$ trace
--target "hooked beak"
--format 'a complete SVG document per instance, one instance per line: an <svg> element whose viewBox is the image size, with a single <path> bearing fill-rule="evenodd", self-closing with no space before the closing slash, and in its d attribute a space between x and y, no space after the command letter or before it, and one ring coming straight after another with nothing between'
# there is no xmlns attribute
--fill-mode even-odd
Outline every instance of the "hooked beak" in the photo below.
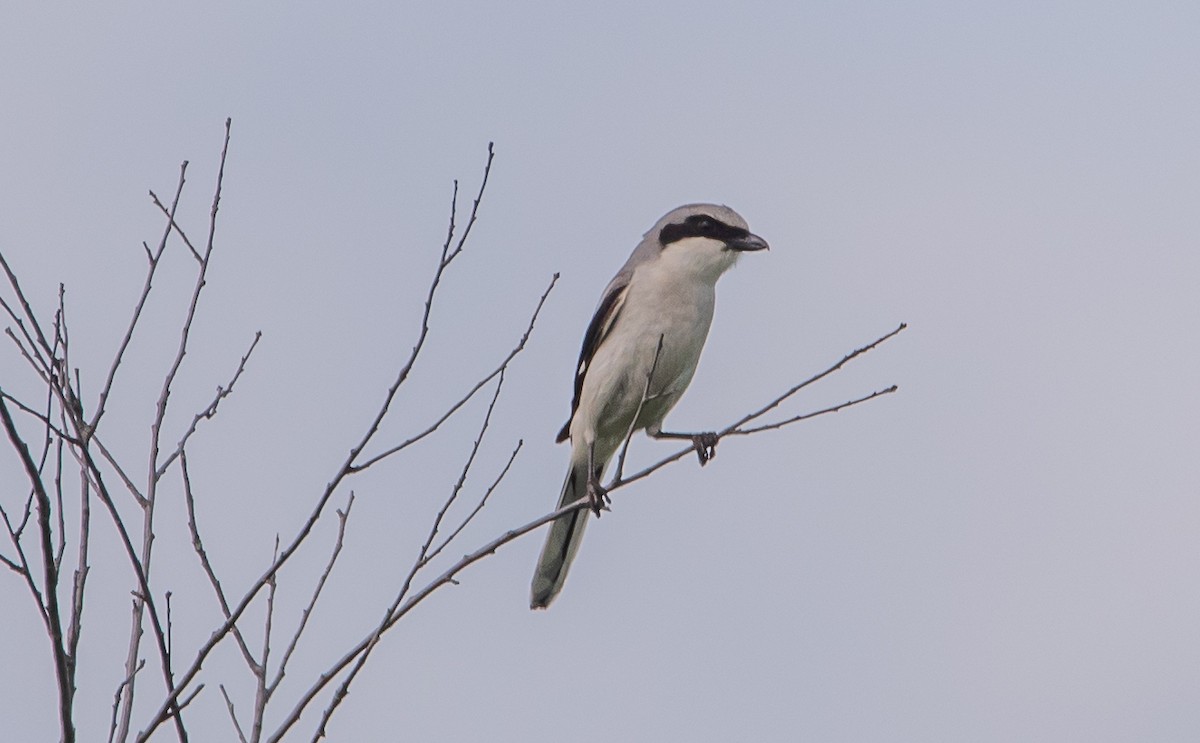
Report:
<svg viewBox="0 0 1200 743"><path fill-rule="evenodd" d="M768 243L762 238L749 232L746 236L726 241L726 246L732 250L748 252L769 249Z"/></svg>

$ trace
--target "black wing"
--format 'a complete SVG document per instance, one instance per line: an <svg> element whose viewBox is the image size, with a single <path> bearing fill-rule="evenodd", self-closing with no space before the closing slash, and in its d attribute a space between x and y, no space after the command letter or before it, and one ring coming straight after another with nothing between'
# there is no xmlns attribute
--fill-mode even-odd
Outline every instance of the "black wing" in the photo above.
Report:
<svg viewBox="0 0 1200 743"><path fill-rule="evenodd" d="M571 409L571 414L556 438L556 442L562 442L568 438L571 421L579 404L583 384L592 359L597 349L614 327L621 310L629 283L630 275L618 275L610 284L588 327L583 340L575 377L574 393Z"/></svg>

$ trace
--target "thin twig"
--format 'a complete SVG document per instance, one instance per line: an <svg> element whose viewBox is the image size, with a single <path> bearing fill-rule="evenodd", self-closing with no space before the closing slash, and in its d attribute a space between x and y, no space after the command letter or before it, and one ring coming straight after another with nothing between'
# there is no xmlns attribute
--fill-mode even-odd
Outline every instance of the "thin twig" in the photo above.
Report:
<svg viewBox="0 0 1200 743"><path fill-rule="evenodd" d="M220 684L219 688L225 701L228 713L231 721L237 734L240 743L247 743L247 739L242 729L239 721L237 717L234 705L226 690L224 684Z"/></svg>
<svg viewBox="0 0 1200 743"><path fill-rule="evenodd" d="M523 446L523 440L519 440L506 463L498 475L484 493L475 507L462 521L456 529L447 536L442 543L430 551L424 559L424 563L427 564L437 557L466 527L483 509L492 494L505 477Z"/></svg>
<svg viewBox="0 0 1200 743"><path fill-rule="evenodd" d="M255 679L255 695L251 731L251 743L258 743L261 739L265 709L269 699L267 683L267 670L270 658L271 641L275 610L275 599L278 585L278 573L271 576L267 587L266 610L263 630L262 651L259 661L250 667ZM281 540L276 534L273 557L277 558Z"/></svg>
<svg viewBox="0 0 1200 743"><path fill-rule="evenodd" d="M118 686L114 694L114 700L113 704L108 743L114 743L118 725L118 716L124 691L130 683L132 675L125 677ZM144 667L144 661L140 661L133 671L133 675L137 673Z"/></svg>
<svg viewBox="0 0 1200 743"><path fill-rule="evenodd" d="M49 359L52 357L51 346L46 340L45 335L36 320L36 316L15 275L0 251L0 263L21 306L24 316L29 322L32 327L37 338L36 342L22 320L1 296L0 304L19 327L31 350L38 358L38 366L48 374L52 373L52 365ZM47 353L47 359L40 356L43 352Z"/></svg>
<svg viewBox="0 0 1200 743"><path fill-rule="evenodd" d="M267 690L269 696L273 693L286 674L286 668L315 609L316 604L343 548L346 526L355 498L354 492L351 491L345 507L336 511L338 518L338 527L336 539L329 558L310 597L308 604L302 612L300 622L281 658L275 677Z"/></svg>
<svg viewBox="0 0 1200 743"><path fill-rule="evenodd" d="M73 444L78 444L79 441L59 427L57 427L47 414L33 408L0 389L0 397L10 402L19 410L35 418L54 434L54 437L61 439Z"/></svg>
<svg viewBox="0 0 1200 743"><path fill-rule="evenodd" d="M180 468L183 485L184 497L193 549L200 561L202 568L212 587L224 616L228 618L231 614L228 602L222 586L209 559L200 534L195 511L195 502L186 452L182 450L180 460ZM231 631L247 665L254 670L256 663L254 657L241 631L235 624Z"/></svg>
<svg viewBox="0 0 1200 743"><path fill-rule="evenodd" d="M151 190L150 195L155 206L159 208L168 220L168 228L174 230L176 234L180 237L197 262L202 262L203 260L199 252L194 246L180 225L175 221L173 209L169 210L160 200L158 196Z"/></svg>
<svg viewBox="0 0 1200 743"><path fill-rule="evenodd" d="M413 575L427 562L430 548L437 535L442 522L446 514L457 499L462 489L487 432L494 409L503 387L504 377L503 371L499 377L493 396L488 406L480 428L458 478L442 507L435 516L425 542L421 546L419 554L401 591L401 596L405 593Z"/></svg>
<svg viewBox="0 0 1200 743"><path fill-rule="evenodd" d="M98 434L94 433L88 443L95 446L100 453L102 458L110 465L122 483L140 507L145 508L147 501L146 497L127 474L124 469L105 445Z"/></svg>
<svg viewBox="0 0 1200 743"><path fill-rule="evenodd" d="M215 415L222 400L231 394L237 382L245 370L246 365L262 336L261 331L256 331L254 338L247 351L242 357L236 371L225 386L218 386L214 397L204 409L194 415L190 425L180 439L174 451L163 459L156 472L156 477L162 477L168 468L180 455L191 437L196 431L200 421L212 419Z"/></svg>
<svg viewBox="0 0 1200 743"><path fill-rule="evenodd" d="M539 300L521 338L497 367L481 379L464 395L449 407L446 412L431 425L419 433L360 464L351 466L351 472L361 471L423 439L434 432L491 380L504 372L515 357L522 352L533 330L544 304L559 278L561 274L555 273Z"/></svg>
<svg viewBox="0 0 1200 743"><path fill-rule="evenodd" d="M504 384L504 373L501 372L492 398L489 404L479 430L458 478L441 508L434 518L426 539L420 548L418 556L412 565L395 599L385 615L372 642L362 652L351 670L342 681L333 696L333 700L323 713L316 738L323 737L328 720L348 694L350 685L364 666L381 638L384 624L407 593L415 576L433 558L429 551L445 516L459 496L488 430L492 415ZM447 543L457 535L461 527L447 538Z"/></svg>
<svg viewBox="0 0 1200 743"><path fill-rule="evenodd" d="M717 434L718 440L726 436L754 432L754 430L743 431L742 426L761 417L804 388L836 371L853 359L873 349L908 327L902 323L897 328L867 345L853 351L828 368L794 386L762 407L720 430ZM761 430L769 430L782 427L815 416L838 411L895 391L897 387L892 387L874 392L861 398L810 413L803 414L778 423L761 427ZM667 456L633 475L611 482L605 486L609 492L646 477L652 473L694 451L694 447L687 447Z"/></svg>
<svg viewBox="0 0 1200 743"><path fill-rule="evenodd" d="M91 481L97 496L108 512L119 537L137 581L136 594L145 597L151 596L147 574L144 569L125 523L104 481L102 473L89 448L80 448L78 452L84 472ZM170 668L169 653L165 641L165 635L154 601L150 600L140 604L135 600L135 606L144 605L148 610L162 665L165 671ZM134 666L127 663L126 671L130 687L124 699L129 700L133 694ZM177 729L182 727L182 721L176 713L180 708L174 700L169 711L172 718L176 721ZM127 727L119 725L117 740L124 741L128 731ZM140 623L130 625L140 634ZM123 714L121 722L127 725L128 721ZM178 694L172 699L177 700Z"/></svg>
<svg viewBox="0 0 1200 743"><path fill-rule="evenodd" d="M75 574L72 587L71 620L68 638L68 652L72 658L78 658L78 646L82 633L81 629L86 581L90 569L88 561L90 545L90 490L87 478L80 479L80 510L78 531L79 535Z"/></svg>
<svg viewBox="0 0 1200 743"><path fill-rule="evenodd" d="M17 347L20 354L39 377L43 384L50 385L51 381L50 376L43 367L45 363L35 348L27 349L25 342L17 337L11 327L5 328L5 333ZM0 303L11 315L12 311L1 296ZM18 317L16 321L19 327L23 324Z"/></svg>
<svg viewBox="0 0 1200 743"><path fill-rule="evenodd" d="M894 385L888 388L876 391L862 397L815 411L799 415L781 422L746 430L736 429L723 431L718 435L722 436L747 434L776 429L800 421L831 413L835 413L881 396L898 391L898 386ZM605 486L607 491L615 490L647 477L663 467L676 461L695 451L694 447L687 447L672 454L628 477Z"/></svg>
<svg viewBox="0 0 1200 743"><path fill-rule="evenodd" d="M472 228L476 221L478 211L487 185L492 163L494 159L494 142L488 142L488 155L478 193L474 200L467 224L463 230L455 248L449 255L445 257L443 263L447 264L461 253Z"/></svg>
<svg viewBox="0 0 1200 743"><path fill-rule="evenodd" d="M411 596L390 614L383 625L383 632L389 630L413 608L439 588L454 582L458 573L487 556L495 553L499 548L520 537L562 517L591 506L586 499L581 499L540 517L522 526L508 531L460 559L427 585ZM373 640L378 632L372 631L323 673L313 685L306 691L269 739L269 743L278 743L299 718L315 696L346 667L355 661Z"/></svg>
<svg viewBox="0 0 1200 743"><path fill-rule="evenodd" d="M151 290L154 276L168 239L185 182L188 161L181 163L178 185L168 215L168 223L156 248L153 252L143 243L149 263L143 287L126 331L119 344L98 399L96 410L89 425L89 430L95 430L106 409L106 405L119 368L121 364L126 350L130 344L144 307Z"/></svg>
<svg viewBox="0 0 1200 743"><path fill-rule="evenodd" d="M358 658L353 669L347 674L335 692L332 701L323 713L316 738L323 737L329 719L347 695L351 684L364 666L381 637L387 619L407 594L413 580L419 571L459 533L465 524L461 525L431 554L430 550L445 516L460 494L478 452L487 433L493 412L503 386L504 375L501 371L497 385L469 454L449 495L434 518L425 542L421 545L418 556L412 565L395 599L389 608L371 643L365 648ZM467 521L473 518L494 489L495 485L487 491L478 507L467 517ZM502 472L501 479L508 470L507 465Z"/></svg>
<svg viewBox="0 0 1200 743"><path fill-rule="evenodd" d="M24 575L25 573L24 569L13 560L1 554L0 555L0 563L2 563L18 574Z"/></svg>
<svg viewBox="0 0 1200 743"><path fill-rule="evenodd" d="M178 710L181 711L188 707L192 701L196 699L206 686L204 684L200 684L188 694L178 702ZM178 719L178 711L172 715Z"/></svg>
<svg viewBox="0 0 1200 743"><path fill-rule="evenodd" d="M764 431L779 429L797 422L830 413L834 413L855 405L872 400L877 397L898 391L898 385L893 385L887 388L875 391L867 395L816 411L797 415L774 423L748 428L733 429L722 435L748 435Z"/></svg>
<svg viewBox="0 0 1200 743"><path fill-rule="evenodd" d="M62 616L58 601L59 576L55 563L52 543L51 502L26 443L19 436L7 405L0 398L0 417L9 439L21 460L36 495L40 544L42 559L45 615L58 687L58 709L62 740L66 743L73 743L75 739L75 730L72 718L74 692L75 688L73 666L66 652L65 638L61 621Z"/></svg>
<svg viewBox="0 0 1200 743"><path fill-rule="evenodd" d="M627 453L639 416L648 397L651 384L664 343L665 337L661 333L657 343L655 354L649 371L647 375L643 390L633 416L630 421L618 461L614 480L620 481L622 477Z"/></svg>
<svg viewBox="0 0 1200 743"><path fill-rule="evenodd" d="M59 303L54 322L55 337L54 349L61 351L57 359L60 377L59 384L65 389L65 395L74 405L74 410L61 412L65 416L69 414L72 419L81 414L77 395L72 394L70 385L69 336L67 329L65 302L65 285L59 283ZM56 547L54 557L55 573L61 575L62 563L66 548L66 528L62 484L63 442L59 438L56 449L54 484L56 527ZM50 436L50 427L47 426L43 439L43 447L38 467L40 477L43 473L54 437ZM54 393L48 389L45 404L47 420L53 411Z"/></svg>
<svg viewBox="0 0 1200 743"><path fill-rule="evenodd" d="M760 409L745 416L735 423L727 427L726 431L732 431L770 411L802 389L826 377L842 368L845 364L859 356L868 352L895 336L907 328L907 323L901 323L893 330L872 342L849 353L840 360L824 370L796 385Z"/></svg>
<svg viewBox="0 0 1200 743"><path fill-rule="evenodd" d="M31 514L33 497L31 487L31 496L26 502L21 521L16 526L6 510L0 505L0 517L4 522L11 543L16 552L16 560L5 557L2 561L23 578L33 598L40 617L47 629L49 635L50 620L46 607L42 592L38 585L22 542L22 532Z"/></svg>

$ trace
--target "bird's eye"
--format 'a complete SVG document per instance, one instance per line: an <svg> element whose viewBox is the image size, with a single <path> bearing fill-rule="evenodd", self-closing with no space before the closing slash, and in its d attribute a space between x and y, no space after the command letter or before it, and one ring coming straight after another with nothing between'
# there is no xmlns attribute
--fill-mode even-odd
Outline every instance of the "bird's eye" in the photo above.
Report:
<svg viewBox="0 0 1200 743"><path fill-rule="evenodd" d="M713 222L706 217L702 217L697 220L696 225L699 231L704 233L712 231L713 226Z"/></svg>

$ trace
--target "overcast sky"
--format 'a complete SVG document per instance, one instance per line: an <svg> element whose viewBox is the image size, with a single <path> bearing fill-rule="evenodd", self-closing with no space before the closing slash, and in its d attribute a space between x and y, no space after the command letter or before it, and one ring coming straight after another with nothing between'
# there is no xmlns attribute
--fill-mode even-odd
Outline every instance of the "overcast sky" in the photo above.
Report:
<svg viewBox="0 0 1200 743"><path fill-rule="evenodd" d="M190 462L214 562L238 588L269 563L275 533L291 535L362 430L415 339L422 299L445 229L453 178L473 194L492 140L497 154L478 224L434 311L430 343L377 442L380 450L420 430L509 351L554 272L562 272L527 349L513 364L467 494L477 498L521 438L525 447L458 554L550 510L569 455L552 440L568 413L578 344L602 289L647 228L672 207L699 199L732 205L772 245L722 278L715 321L695 382L667 423L675 429L717 428L901 323L910 329L786 406L795 415L898 383L899 393L778 432L727 441L703 471L692 458L614 495L613 511L592 525L562 596L546 613L526 608L541 532L510 545L434 596L389 634L330 727L330 740L695 741L1200 741L1200 143L1200 4L1156 2L545 3L29 4L0 11L0 248L47 317L64 281L76 363L94 396L143 281L144 250L162 231L146 190L170 195L182 160L191 161L181 223L203 235L226 116L234 127L212 269L168 426L176 438L260 330L265 335L234 395L196 437ZM377 620L468 453L488 400L479 398L441 435L357 478L345 553L294 673L292 693ZM106 436L142 472L153 405L188 293L192 259L174 242L144 331L117 386ZM104 740L126 639L131 578L106 521L96 518L94 598L86 618L77 721L86 740ZM8 570L0 578L0 715L6 740L50 740L55 726L50 658L25 586ZM181 521L177 478L168 480L153 584L173 592L179 646L205 639L218 620ZM191 713L194 741L234 740L217 684L247 706L252 687L232 645L212 658ZM334 535L330 520L280 580L280 623L293 623ZM0 351L0 385L37 399L30 373L13 350ZM0 455L5 504L23 496L16 461ZM643 464L673 448L638 437L633 456ZM147 702L159 676L142 677Z"/></svg>

